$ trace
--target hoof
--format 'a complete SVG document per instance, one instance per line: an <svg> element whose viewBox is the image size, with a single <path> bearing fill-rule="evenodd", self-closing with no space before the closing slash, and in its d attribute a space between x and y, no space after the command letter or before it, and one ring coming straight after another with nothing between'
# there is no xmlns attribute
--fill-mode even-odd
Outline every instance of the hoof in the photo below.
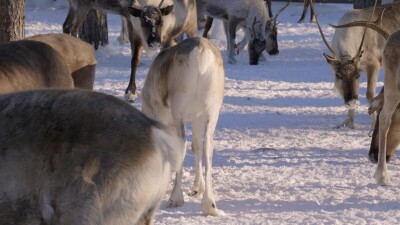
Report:
<svg viewBox="0 0 400 225"><path fill-rule="evenodd" d="M134 103L136 101L137 97L137 93L135 93L129 92L125 94L125 97L126 101L131 102L129 103Z"/></svg>
<svg viewBox="0 0 400 225"><path fill-rule="evenodd" d="M229 58L228 63L231 64L236 64L237 63L236 59L232 58Z"/></svg>
<svg viewBox="0 0 400 225"><path fill-rule="evenodd" d="M386 186L390 185L391 181L390 183L390 178L388 172L387 174L387 170L380 170L378 168L374 175L375 179L377 184L381 186Z"/></svg>
<svg viewBox="0 0 400 225"><path fill-rule="evenodd" d="M168 203L167 207L171 208L180 207L184 205L184 201L183 200L179 201L175 201L170 199L168 202Z"/></svg>
<svg viewBox="0 0 400 225"><path fill-rule="evenodd" d="M216 206L215 201L210 199L203 199L201 204L202 210L204 216L220 216L220 213Z"/></svg>

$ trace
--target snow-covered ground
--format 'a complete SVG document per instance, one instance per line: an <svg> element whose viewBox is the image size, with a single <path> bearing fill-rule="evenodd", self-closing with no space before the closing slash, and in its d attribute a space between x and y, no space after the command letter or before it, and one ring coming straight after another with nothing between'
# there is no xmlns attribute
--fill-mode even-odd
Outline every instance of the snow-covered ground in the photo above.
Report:
<svg viewBox="0 0 400 225"><path fill-rule="evenodd" d="M365 97L366 81L363 75L361 86L361 106L356 113L356 129L334 129L344 119L346 112L343 103L333 88L333 73L321 54L328 51L321 40L316 24L296 24L302 11L302 3L293 3L280 15L279 38L280 55L273 57L266 55L267 61L255 66L248 65L247 51L242 52L237 58L237 65L225 64L226 84L224 101L216 131L213 172L214 188L218 207L224 215L216 218L202 216L199 199L185 196L185 206L178 208L165 208L166 200L169 195L169 190L155 219L155 224L374 224L400 224L400 162L396 156L388 166L393 185L384 187L377 186L373 178L375 166L367 160L370 139L367 134L371 120L367 113L367 103ZM98 60L95 90L122 97L129 80L130 64L130 45L119 46L117 39L120 28L120 18L109 14L109 31L110 45L97 51ZM60 32L68 9L65 3L54 2L50 0L27 0L26 19L26 37L41 33ZM322 25L329 42L334 32L327 24L336 22L353 5L337 4L315 4ZM189 149L184 165L184 191L188 192L192 186L194 175L194 157ZM226 60L226 45L220 22L213 27L211 37L221 49ZM143 64L138 71L138 87L140 92L152 59L144 55ZM274 11L284 4L273 2ZM133 106L140 108L141 96ZM188 125L187 138L191 141L191 131ZM382 71L379 80L382 81Z"/></svg>

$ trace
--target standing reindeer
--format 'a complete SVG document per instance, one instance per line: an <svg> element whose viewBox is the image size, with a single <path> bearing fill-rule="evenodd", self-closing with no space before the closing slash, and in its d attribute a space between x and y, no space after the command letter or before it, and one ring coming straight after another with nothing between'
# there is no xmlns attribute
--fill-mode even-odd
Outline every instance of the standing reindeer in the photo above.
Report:
<svg viewBox="0 0 400 225"><path fill-rule="evenodd" d="M197 8L197 15L199 16L206 15L220 19L226 22L225 30L227 42L228 63L232 64L236 64L236 59L234 58L235 52L234 47L236 35L236 31L239 25L245 27L245 32L249 40L249 61L251 65L257 65L260 56L265 47L268 38L275 39L275 43L270 44L274 47L273 51L276 51L277 47L276 41L276 37L268 37L265 32L266 24L270 19L266 11L266 8L263 2L259 0L222 0L218 1L212 0L196 0Z"/></svg>
<svg viewBox="0 0 400 225"><path fill-rule="evenodd" d="M272 17L271 4L271 0L267 1L269 18L266 22L265 33L267 38L265 46L265 50L268 54L273 55L278 55L279 51L277 39L278 34L277 27L277 18L282 11L289 5L290 1L282 8L276 13L274 17ZM242 41L238 43L236 52L243 50L246 45L251 42L252 36L251 32L246 32L246 30L251 28L246 28L246 24L247 23L243 22L238 24L237 29L243 28L245 31L245 36ZM213 17L207 16L203 33L203 37L208 38L208 33L211 28L213 21ZM223 21L224 28L227 36L228 28L228 21ZM250 59L250 63L250 64L254 65L258 64L258 59L254 60ZM249 53L250 57L255 54L251 54L250 51L254 51L251 49L249 49ZM265 60L262 54L260 52L259 57ZM200 14L197 16L201 16Z"/></svg>
<svg viewBox="0 0 400 225"><path fill-rule="evenodd" d="M378 163L376 171L374 175L376 182L380 185L386 185L390 184L390 178L387 169L387 160L389 160L400 143L399 133L400 123L400 115L398 110L400 105L400 31L390 32L383 24L382 19L386 13L386 11L384 11L379 19L374 22L363 21L343 25L343 26L360 25L371 28L384 37L387 41L384 47L382 58L383 66L385 72L384 77L383 106L379 116L379 144Z"/></svg>
<svg viewBox="0 0 400 225"><path fill-rule="evenodd" d="M160 121L176 130L179 137L185 139L185 123L191 122L193 134L192 150L195 154L196 168L195 177L191 196L203 196L201 206L204 215L219 216L216 205L212 185L213 134L217 123L221 106L223 101L224 81L224 71L222 58L219 49L210 41L204 38L189 38L174 46L164 50L156 57L150 68L143 88L142 101L142 111L151 118ZM173 207L181 206L184 202L182 187L182 168L177 171L174 187L168 204ZM202 162L203 152L205 161L205 182L202 171ZM184 158L186 147L181 151Z"/></svg>
<svg viewBox="0 0 400 225"><path fill-rule="evenodd" d="M324 56L334 72L335 86L343 99L345 105L348 109L348 113L347 117L337 128L344 127L354 128L354 116L355 110L359 103L358 99L360 75L363 70L367 74L367 86L366 97L370 105L375 94L375 89L379 70L381 66L382 53L386 40L380 36L374 31L359 27L348 27L344 29L336 29L332 41L332 46L327 43L319 24L318 20L316 20L318 26L323 40L333 56L330 56L324 53ZM385 28L393 32L400 29L400 15L397 10L400 10L400 3L393 3L386 5L376 7L376 12L381 15L384 9L385 11L382 18L382 23ZM354 9L348 12L340 19L339 24L344 24L363 20L365 21L370 19L374 8L367 8L363 9ZM372 114L373 117L369 134L371 135L376 119L376 114ZM376 15L371 18L375 20L377 17ZM314 8L312 2L310 7ZM339 26L333 26L338 28Z"/></svg>
<svg viewBox="0 0 400 225"><path fill-rule="evenodd" d="M185 145L185 141L159 123L148 118L129 104L114 97L99 93L82 90L47 90L14 93L0 96L0 141L1 145L0 170L0 224L38 225L43 224L69 225L74 224L97 225L117 225L152 224L152 219L167 188L172 171L180 169L182 160L180 151Z"/></svg>
<svg viewBox="0 0 400 225"><path fill-rule="evenodd" d="M194 0L165 0L165 5L163 0L99 0L95 1L91 0L69 0L70 5L68 15L63 25L63 29L64 33L69 33L76 36L78 29L91 8L97 8L110 11L121 15L126 18L128 35L132 53L130 78L128 86L125 92L126 99L130 101L135 101L137 97L136 76L136 70L140 63L143 49L150 55L162 47L167 47L174 44L173 39L185 31L190 36L195 36L197 31L196 9Z"/></svg>

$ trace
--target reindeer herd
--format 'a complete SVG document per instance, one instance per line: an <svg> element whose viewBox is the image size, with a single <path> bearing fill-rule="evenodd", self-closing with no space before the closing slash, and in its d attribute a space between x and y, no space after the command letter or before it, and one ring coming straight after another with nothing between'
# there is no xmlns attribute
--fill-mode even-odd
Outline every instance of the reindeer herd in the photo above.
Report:
<svg viewBox="0 0 400 225"><path fill-rule="evenodd" d="M64 34L49 34L30 37L20 41L0 44L0 199L0 224L150 224L168 187L172 172L176 173L174 185L168 204L171 208L183 205L182 178L183 162L186 150L185 124L192 123L193 139L191 148L195 156L195 177L190 196L202 197L201 206L204 215L219 216L212 185L213 137L224 96L224 65L220 50L209 39L196 37L200 17L208 16L205 30L209 29L214 17L223 21L227 42L228 63L236 64L235 53L248 45L250 65L257 65L263 51L273 54L278 54L277 33L277 17L288 6L289 2L272 16L271 1L252 0L110 0L69 0L70 6L63 28ZM309 5L311 9L311 22L316 22L323 40L332 55L323 54L334 73L335 85L349 110L347 118L338 127L354 127L354 113L359 101L358 95L360 75L363 70L367 76L367 98L373 110L381 111L376 123L376 112L372 113L370 160L379 163L374 177L379 185L386 185L390 183L386 164L400 143L400 75L400 2L371 8L349 11L339 20L331 45L326 41L311 0L305 0L303 15L298 22L302 22ZM142 113L121 99L93 91L96 61L92 46L74 37L90 8L99 8L121 15L126 23L132 53L130 81L125 93L126 101L135 101L137 94L135 79L143 50L148 54L162 49L151 65L142 90ZM385 73L385 89L374 99L378 72L382 66ZM236 32L239 28L244 30L244 39L236 46ZM176 38L184 32L188 38L176 44ZM203 158L205 163L205 177L202 168Z"/></svg>

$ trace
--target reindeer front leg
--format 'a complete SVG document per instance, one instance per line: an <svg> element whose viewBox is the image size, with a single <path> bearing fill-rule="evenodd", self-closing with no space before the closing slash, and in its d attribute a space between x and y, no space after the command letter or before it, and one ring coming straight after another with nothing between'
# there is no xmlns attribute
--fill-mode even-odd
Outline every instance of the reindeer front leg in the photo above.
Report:
<svg viewBox="0 0 400 225"><path fill-rule="evenodd" d="M380 66L379 62L374 65L369 66L366 71L367 79L367 86L366 97L369 104L371 106L373 99L375 95L375 90L378 77L379 70ZM372 120L369 132L368 131L368 136L371 136L373 132L375 125L377 117L377 113L375 112L371 114Z"/></svg>
<svg viewBox="0 0 400 225"><path fill-rule="evenodd" d="M143 48L140 38L135 39L133 32L133 27L132 23L128 18L127 22L128 34L132 53L131 66L131 71L130 80L127 88L125 92L125 96L126 100L130 102L134 102L135 101L137 97L136 78L136 71L141 61L141 59Z"/></svg>
<svg viewBox="0 0 400 225"><path fill-rule="evenodd" d="M238 24L238 22L237 21L233 19L229 19L227 23L226 32L227 43L228 59L228 63L232 64L236 64L236 59L234 58L235 52L234 48L236 35L236 28Z"/></svg>

